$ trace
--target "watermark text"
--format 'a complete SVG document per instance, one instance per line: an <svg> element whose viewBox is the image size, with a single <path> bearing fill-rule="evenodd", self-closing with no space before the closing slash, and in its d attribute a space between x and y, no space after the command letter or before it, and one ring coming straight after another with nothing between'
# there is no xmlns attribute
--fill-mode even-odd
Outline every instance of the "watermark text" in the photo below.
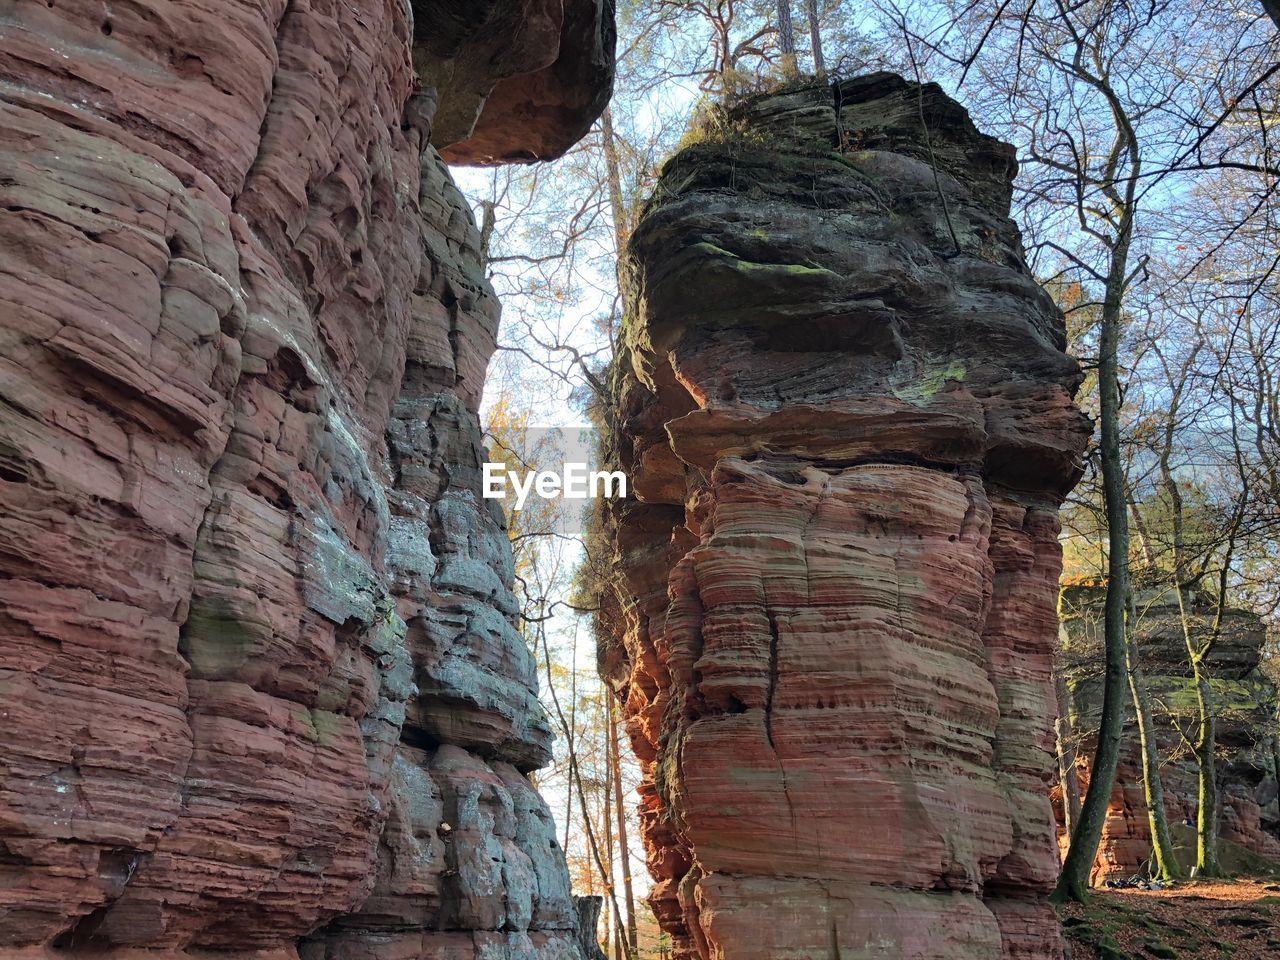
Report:
<svg viewBox="0 0 1280 960"><path fill-rule="evenodd" d="M506 499L509 494L514 494L514 510L522 510L531 492L544 499L584 500L590 498L625 498L627 494L627 476L621 471L591 470L586 462L565 462L560 471L509 470L502 462L484 462L482 469L482 492L485 499Z"/></svg>

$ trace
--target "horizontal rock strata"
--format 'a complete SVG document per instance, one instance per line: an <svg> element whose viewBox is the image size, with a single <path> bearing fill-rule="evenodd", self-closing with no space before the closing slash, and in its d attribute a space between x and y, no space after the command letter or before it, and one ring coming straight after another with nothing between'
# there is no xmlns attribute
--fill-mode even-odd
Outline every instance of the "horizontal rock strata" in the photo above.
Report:
<svg viewBox="0 0 1280 960"><path fill-rule="evenodd" d="M506 31L501 57L475 51L485 38L467 19L475 5L397 0L141 0L135 3L18 0L0 9L0 716L0 955L172 957L211 951L228 960L437 957L554 958L577 956L566 869L546 809L525 775L549 758L550 732L537 701L535 666L514 626L510 552L500 518L479 497L478 400L499 314L483 274L472 216L434 148L490 135L476 105L506 78L540 68L549 46L528 24L547 3L488 3ZM597 22L604 40L588 49L549 47L601 69L565 72L578 112L528 131L531 157L566 150L608 88L610 5L585 0L556 5L556 23ZM450 25L454 56L484 64L452 87L420 39ZM436 105L471 102L452 111L453 134L432 133ZM501 136L519 143L519 121L502 117Z"/></svg>
<svg viewBox="0 0 1280 960"><path fill-rule="evenodd" d="M1220 785L1219 834L1224 862L1243 868L1280 864L1280 807L1275 773L1280 756L1276 741L1277 690L1260 665L1267 636L1262 620L1248 610L1224 610L1221 635L1207 663L1212 682L1218 747L1217 774ZM1176 849L1188 867L1194 864L1198 792L1197 768L1172 721L1191 733L1196 723L1195 695L1176 595L1169 585L1141 583L1135 594L1136 627L1134 633L1156 723L1166 812ZM1063 651L1081 789L1086 788L1095 740L1086 734L1099 723L1102 690L1099 662L1105 584L1083 582L1064 587L1060 605ZM1132 876L1144 868L1152 852L1138 736L1130 709L1120 763L1094 870L1094 881ZM1193 592L1189 607L1193 636L1202 637L1211 629L1217 605ZM1060 843L1065 849L1060 789L1056 793Z"/></svg>
<svg viewBox="0 0 1280 960"><path fill-rule="evenodd" d="M629 735L644 770L642 822L657 914L682 959L780 960L872 955L902 958L1060 958L1062 950L1047 894L1057 874L1050 802L1059 502L1076 478L1087 429L1072 399L1080 372L1064 351L1063 318L1029 273L1009 210L1013 150L981 134L942 92L883 74L754 99L709 118L665 168L629 245L626 344L614 374L612 453L633 478L635 496L606 518L619 569L603 616L602 669L624 703Z"/></svg>

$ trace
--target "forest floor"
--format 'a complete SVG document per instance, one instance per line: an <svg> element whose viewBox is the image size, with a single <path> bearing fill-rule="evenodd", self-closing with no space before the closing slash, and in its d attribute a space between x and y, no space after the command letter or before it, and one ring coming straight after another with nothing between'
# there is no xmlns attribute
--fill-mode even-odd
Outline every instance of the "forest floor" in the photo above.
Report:
<svg viewBox="0 0 1280 960"><path fill-rule="evenodd" d="M1157 891L1135 889L1094 891L1087 905L1070 904L1060 910L1072 960L1144 960L1163 957L1172 960L1274 960L1280 956L1280 884L1267 880L1242 880L1188 883Z"/></svg>

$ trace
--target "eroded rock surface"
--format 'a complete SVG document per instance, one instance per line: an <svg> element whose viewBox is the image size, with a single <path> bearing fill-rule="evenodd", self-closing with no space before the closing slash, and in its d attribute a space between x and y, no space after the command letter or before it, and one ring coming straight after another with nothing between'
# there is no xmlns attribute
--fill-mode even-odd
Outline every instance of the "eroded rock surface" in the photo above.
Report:
<svg viewBox="0 0 1280 960"><path fill-rule="evenodd" d="M905 958L1060 958L1058 923L1045 898L1057 874L1050 803L1059 502L1075 481L1087 431L1072 398L1080 372L1064 351L1063 318L1026 268L1017 230L1008 219L1013 150L981 133L941 91L882 74L755 100L707 123L706 138L669 160L630 244L627 342L615 374L614 455L633 477L635 496L608 519L617 558L616 603L605 611L601 666L625 705L628 732L644 769L642 822L656 910L680 957L785 960L872 955Z"/></svg>
<svg viewBox="0 0 1280 960"><path fill-rule="evenodd" d="M614 0L471 0L465 4L452 0L412 0L420 23L415 61L428 82L438 82L454 91L437 119L434 141L449 162L484 165L552 159L583 137L609 101L614 73Z"/></svg>
<svg viewBox="0 0 1280 960"><path fill-rule="evenodd" d="M1280 814L1275 773L1280 754L1275 736L1277 690L1260 665L1267 632L1261 619L1247 610L1224 610L1221 634L1207 663L1212 681L1218 747L1216 770L1220 786L1220 854L1229 869L1258 869L1269 861L1280 865ZM1197 713L1181 618L1175 593L1166 583L1144 583L1141 572L1135 596L1136 627L1134 633L1156 723L1166 812L1175 847L1188 867L1195 863L1195 826L1198 808L1197 768L1173 722L1189 733L1194 732ZM1150 828L1144 794L1140 744L1130 708L1116 780L1094 870L1095 881L1138 874L1151 856ZM1072 728L1077 731L1096 730L1101 708L1102 688L1099 666L1105 584L1084 582L1064 587L1060 607L1065 671L1071 696ZM1188 612L1194 639L1199 643L1211 630L1217 607L1206 597L1191 591ZM1096 738L1084 736L1076 748L1081 791L1085 790ZM1065 850L1060 789L1054 793L1059 819L1060 842Z"/></svg>
<svg viewBox="0 0 1280 960"><path fill-rule="evenodd" d="M7 956L217 953L223 957L324 960L418 957L555 958L577 956L567 875L546 808L524 775L547 760L551 734L537 702L535 666L514 627L510 555L500 516L478 497L478 402L499 308L483 276L472 216L431 144L435 108L455 96L446 78L424 77L421 36L468 17L475 5L394 0L146 0L136 3L18 0L0 9L0 848L0 953ZM538 3L489 3L509 24L508 48L455 92L468 101L546 54L540 33L524 31ZM532 155L549 156L570 146L578 127L560 122L531 130ZM608 17L607 5L566 2L560 16ZM607 94L607 83L562 94L585 104ZM519 122L504 118L503 135L520 142ZM453 32L462 56L475 36ZM485 133L462 123L454 139Z"/></svg>

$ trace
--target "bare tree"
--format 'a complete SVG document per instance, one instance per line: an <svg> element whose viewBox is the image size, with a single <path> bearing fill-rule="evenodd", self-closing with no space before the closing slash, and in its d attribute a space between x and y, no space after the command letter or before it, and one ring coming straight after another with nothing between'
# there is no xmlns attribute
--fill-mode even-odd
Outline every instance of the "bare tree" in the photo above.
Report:
<svg viewBox="0 0 1280 960"><path fill-rule="evenodd" d="M1104 616L1105 662L1103 705L1090 781L1055 895L1057 899L1084 899L1110 797L1122 734L1126 700L1133 699L1144 727L1142 677L1127 668L1131 491L1126 471L1124 397L1128 375L1124 357L1129 300L1149 278L1149 264L1168 220L1162 214L1178 194L1220 171L1235 170L1267 180L1254 210L1262 211L1277 172L1266 147L1268 125L1274 117L1275 37L1261 34L1256 19L1177 0L1134 5L1114 0L1003 0L995 7L954 0L949 23L908 32L910 64L926 71L947 73L964 89L981 125L1016 144L1024 165L1015 196L1033 264L1048 282L1074 282L1089 293L1079 307L1093 312L1093 321L1077 346L1085 348L1096 397L1100 433L1096 447L1103 525L1097 545L1103 551L1108 593ZM1157 757L1144 749L1153 817L1160 818ZM1228 243L1235 223L1217 224L1197 245ZM905 16L889 5L889 20L905 30ZM1153 823L1157 844L1165 830ZM949 42L957 29L964 42ZM1169 42L1174 30L1185 42Z"/></svg>

